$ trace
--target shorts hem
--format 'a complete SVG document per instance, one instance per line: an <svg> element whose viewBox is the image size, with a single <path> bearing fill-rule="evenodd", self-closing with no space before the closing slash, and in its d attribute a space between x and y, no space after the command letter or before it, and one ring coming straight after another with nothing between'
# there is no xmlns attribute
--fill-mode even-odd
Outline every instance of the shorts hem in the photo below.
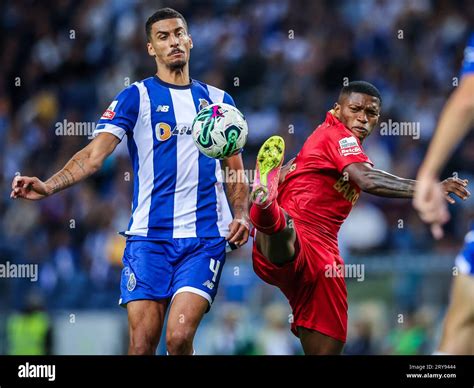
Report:
<svg viewBox="0 0 474 388"><path fill-rule="evenodd" d="M120 306L125 308L128 303L133 301L142 300L159 301L164 300L168 300L171 296L172 295L164 296L150 296L144 295L146 296L142 296L123 298L121 297L118 302L119 306Z"/></svg>
<svg viewBox="0 0 474 388"><path fill-rule="evenodd" d="M211 295L202 290L195 287L187 286L183 286L178 289L172 296L171 301L172 302L176 295L180 293L187 292L193 293L198 295L204 298L208 301L210 307L212 305L213 301Z"/></svg>

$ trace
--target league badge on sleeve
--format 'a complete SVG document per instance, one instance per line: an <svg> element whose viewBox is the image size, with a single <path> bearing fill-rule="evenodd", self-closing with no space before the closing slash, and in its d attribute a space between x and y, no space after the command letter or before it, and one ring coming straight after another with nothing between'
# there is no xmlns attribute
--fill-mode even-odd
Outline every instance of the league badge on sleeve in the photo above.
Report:
<svg viewBox="0 0 474 388"><path fill-rule="evenodd" d="M339 151L341 155L341 156L356 155L361 153L362 151L355 137L351 136L339 140Z"/></svg>
<svg viewBox="0 0 474 388"><path fill-rule="evenodd" d="M116 99L115 102L114 100L100 118L103 119L108 119L110 120L114 118L116 113L114 111L116 106L118 102Z"/></svg>

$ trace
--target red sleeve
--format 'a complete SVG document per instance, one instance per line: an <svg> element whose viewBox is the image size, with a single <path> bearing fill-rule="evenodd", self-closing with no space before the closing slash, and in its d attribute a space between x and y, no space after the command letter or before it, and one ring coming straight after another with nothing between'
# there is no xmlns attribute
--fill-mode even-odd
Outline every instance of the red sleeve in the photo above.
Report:
<svg viewBox="0 0 474 388"><path fill-rule="evenodd" d="M339 131L333 127L326 132L323 142L325 143L325 149L328 162L329 162L341 173L346 166L353 163L368 163L373 164L364 152L358 139L354 136L346 132Z"/></svg>

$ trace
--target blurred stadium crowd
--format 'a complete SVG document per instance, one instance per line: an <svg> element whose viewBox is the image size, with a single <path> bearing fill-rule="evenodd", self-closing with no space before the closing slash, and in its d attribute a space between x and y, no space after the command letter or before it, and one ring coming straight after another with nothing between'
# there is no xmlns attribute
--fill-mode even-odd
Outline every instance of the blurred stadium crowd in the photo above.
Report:
<svg viewBox="0 0 474 388"><path fill-rule="evenodd" d="M47 179L89 140L90 132L70 136L57 130L65 123L82 123L90 129L118 92L135 81L154 75L154 61L146 54L144 24L148 16L161 6L172 6L187 18L194 45L191 56L191 76L229 91L249 122L250 136L244 157L247 170L253 168L257 148L266 137L277 132L287 140L287 158L293 157L308 136L332 106L343 83L359 78L376 84L383 96L382 122L419 124L420 134L392 135L376 130L364 146L376 167L413 179L446 97L456 84L464 46L474 15L471 0L443 1L416 0L306 1L302 0L204 1L67 0L45 1L22 0L0 4L0 51L0 181L4 191L0 199L0 260L39 264L39 282L0 279L0 312L24 308L30 294L40 294L48 311L59 309L110 309L116 306L124 240L116 234L128 224L133 179L125 143L121 145L94 177L60 194L36 203L9 200L10 182L16 173ZM227 274L222 280L219 297L202 332L208 351L221 354L296 353L298 348L288 329L288 308L280 295L257 279L250 266L249 246L228 257ZM435 244L413 211L410 201L388 200L362 195L341 235L342 257L380 255L395 252L410 261L416 253L454 254L467 227L472 203L468 202L453 207L453 217L447 228L447 239ZM426 340L434 335L425 313L411 304L404 331L400 334L395 319L379 337L386 341L371 345L374 329L364 320L354 323L355 342L348 344L345 352L358 354L375 352L402 353L427 351ZM474 138L466 139L446 171L470 178L474 158ZM402 307L360 306L381 317ZM404 295L409 295L412 286L406 286ZM239 277L233 276L235 267L239 269Z"/></svg>

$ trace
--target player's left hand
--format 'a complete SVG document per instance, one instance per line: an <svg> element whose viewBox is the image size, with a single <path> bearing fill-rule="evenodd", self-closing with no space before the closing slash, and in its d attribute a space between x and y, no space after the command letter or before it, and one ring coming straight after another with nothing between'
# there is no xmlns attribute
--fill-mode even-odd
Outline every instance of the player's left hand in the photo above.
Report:
<svg viewBox="0 0 474 388"><path fill-rule="evenodd" d="M450 204L454 204L455 200L448 195L451 193L464 200L468 198L471 194L466 187L468 183L468 179L462 179L451 177L444 180L440 183L444 192L446 199Z"/></svg>
<svg viewBox="0 0 474 388"><path fill-rule="evenodd" d="M229 228L230 232L226 238L230 243L233 243L239 247L243 245L248 241L250 225L249 220L247 215L243 217L238 217L234 218L232 222L229 224Z"/></svg>

